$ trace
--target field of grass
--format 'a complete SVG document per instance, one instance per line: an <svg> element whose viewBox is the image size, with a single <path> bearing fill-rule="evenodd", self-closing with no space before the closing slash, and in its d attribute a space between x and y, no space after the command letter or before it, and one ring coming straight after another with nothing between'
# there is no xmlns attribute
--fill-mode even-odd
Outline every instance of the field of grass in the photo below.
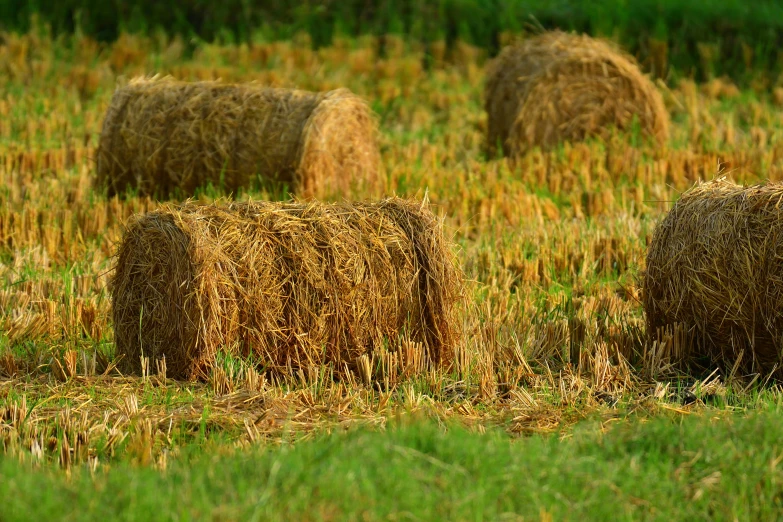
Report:
<svg viewBox="0 0 783 522"><path fill-rule="evenodd" d="M187 447L161 471L124 462L106 471L75 470L71 476L0 460L0 492L4 499L4 520L249 520L664 520L778 520L783 506L783 458L778 443L782 423L779 403L749 415L699 415L673 423L671 418L657 418L646 424L587 422L565 438L536 436L514 441L495 429L482 434L454 426L446 432L433 423L395 424L382 433L364 429L321 436L306 444L231 450L216 444ZM46 490L42 499L30 504L26 491Z"/></svg>
<svg viewBox="0 0 783 522"><path fill-rule="evenodd" d="M297 517L312 519L455 519L508 518L554 520L617 515L632 519L767 519L781 517L779 451L775 448L781 390L761 377L718 371L710 362L686 372L676 363L687 341L681 332L646 332L640 297L640 277L654 224L692 182L725 173L737 181L783 180L783 90L740 91L725 83L660 85L674 123L669 144L655 148L635 134L617 134L604 143L565 144L553 153L532 152L516 166L483 155L486 118L481 105L486 52L463 43L425 62L423 47L389 37L382 57L373 38L339 39L332 46L313 50L306 39L238 46L198 44L191 57L179 38L124 36L108 47L81 35L58 40L32 33L4 38L0 51L0 171L0 494L0 519L145 517L233 520ZM455 367L414 372L387 352L372 356L373 379L331 380L329 368L307 367L282 380L270 378L247 361L224 358L207 383L173 382L155 360L144 377L121 376L116 372L108 289L114 254L126 218L160 204L147 198L108 199L92 190L95 149L103 115L117 81L148 73L172 74L181 79L218 79L322 90L345 86L368 99L380 118L387 193L429 200L444 218L469 283L460 316L465 334L454 355ZM204 202L226 195L207 188L197 197ZM233 195L240 199L282 197L253 192ZM362 194L332 194L330 199L363 198Z"/></svg>

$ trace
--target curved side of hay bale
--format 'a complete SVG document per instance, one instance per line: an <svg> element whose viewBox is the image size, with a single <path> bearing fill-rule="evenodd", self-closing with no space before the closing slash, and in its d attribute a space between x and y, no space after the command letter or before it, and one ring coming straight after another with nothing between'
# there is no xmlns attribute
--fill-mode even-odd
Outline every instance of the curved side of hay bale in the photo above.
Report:
<svg viewBox="0 0 783 522"><path fill-rule="evenodd" d="M636 117L643 133L662 143L668 138L668 115L662 97L650 80L642 74L633 58L623 53L612 44L583 35L575 35L556 31L531 38L514 47L506 48L489 68L485 104L488 115L488 151L493 154L497 144L502 143L508 156L516 157L537 146L547 151L564 140L577 141L592 137L602 137L613 127L627 131Z"/></svg>
<svg viewBox="0 0 783 522"><path fill-rule="evenodd" d="M770 372L780 363L783 344L783 225L783 184L770 184L745 188L724 180L697 185L683 195L657 227L648 251L643 284L643 298L649 335L654 338L659 329L679 323L693 336L692 355L707 355L730 371L741 357L739 368L747 372Z"/></svg>
<svg viewBox="0 0 783 522"><path fill-rule="evenodd" d="M129 188L142 194L168 197L178 192L189 197L198 188L210 184L234 191L260 181L278 182L304 197L319 195L322 188L375 187L380 166L376 122L369 108L360 98L343 89L327 93L268 88L253 84L224 84L220 82L182 82L167 78L139 78L115 92L105 117L98 151L96 184L111 196L122 193ZM350 176L367 176L366 180L350 180Z"/></svg>
<svg viewBox="0 0 783 522"><path fill-rule="evenodd" d="M459 335L454 306L461 292L461 277L439 219L421 205L395 198L373 203L355 204L292 203L239 203L203 206L190 203L176 207L168 206L135 218L128 228L120 245L112 288L115 340L123 371L139 374L141 353L154 360L165 355L170 376L177 378L201 378L207 376L218 352L223 351L239 357L253 356L263 366L283 372L288 369L332 362L338 372L354 367L358 358L404 338L421 343L433 362L447 364Z"/></svg>

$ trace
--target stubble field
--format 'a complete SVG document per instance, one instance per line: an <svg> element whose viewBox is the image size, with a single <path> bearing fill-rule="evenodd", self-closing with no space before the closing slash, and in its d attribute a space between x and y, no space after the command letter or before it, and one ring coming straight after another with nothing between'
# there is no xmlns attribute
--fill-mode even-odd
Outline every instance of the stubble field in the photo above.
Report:
<svg viewBox="0 0 783 522"><path fill-rule="evenodd" d="M487 122L483 107L486 55L469 45L423 48L389 36L380 53L377 39L345 40L315 51L306 39L240 46L199 44L191 54L180 40L125 36L109 47L83 37L59 42L42 33L6 37L0 49L0 166L0 487L8 520L35 518L32 514L79 519L122 513L122 518L233 519L296 517L314 519L452 518L562 519L584 515L658 519L680 516L748 519L780 515L780 457L774 447L781 390L763 376L716 370L710 362L684 370L679 361L689 341L683 331L646 332L640 285L653 228L682 192L698 181L725 175L738 182L783 179L783 91L741 91L727 83L659 85L673 121L670 140L663 148L634 133L618 133L604 142L565 144L553 152L530 151L516 166L483 153ZM269 375L253 362L224 356L205 384L170 380L161 361L149 361L147 376L124 376L116 368L108 284L126 220L161 204L147 197L107 198L92 189L98 133L115 85L137 75L155 73L189 80L218 78L319 91L345 87L366 98L379 116L385 194L427 200L442 218L468 282L458 316L463 334L449 368L430 367L414 355L415 346L370 355L367 374L334 379L328 366L310 365L282 375ZM195 199L286 199L286 191L231 194L207 186ZM367 199L367 193L339 193L324 199ZM52 493L39 503L30 491L43 488Z"/></svg>

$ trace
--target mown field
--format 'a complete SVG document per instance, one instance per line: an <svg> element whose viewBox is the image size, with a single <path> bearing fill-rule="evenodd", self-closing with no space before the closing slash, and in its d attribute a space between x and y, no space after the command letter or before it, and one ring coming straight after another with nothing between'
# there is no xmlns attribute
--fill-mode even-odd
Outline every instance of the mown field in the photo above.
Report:
<svg viewBox="0 0 783 522"><path fill-rule="evenodd" d="M531 152L516 166L483 154L487 120L482 106L486 52L461 42L440 53L390 36L381 55L375 38L339 39L315 51L307 38L249 45L197 45L191 55L180 38L123 36L110 46L82 36L55 39L38 30L21 36L5 35L0 54L0 282L0 520L53 519L342 519L609 519L773 519L781 516L781 460L776 438L781 390L762 376L717 370L710 362L686 370L677 363L689 340L680 332L647 332L639 294L646 250L656 223L681 193L696 181L726 175L739 182L783 179L783 89L741 90L725 82L659 84L674 124L666 147L653 146L634 133L617 134L605 142L566 144L552 153ZM206 383L176 382L154 360L144 377L123 376L116 370L108 286L117 245L128 217L161 204L148 198L110 199L93 190L94 156L102 120L116 83L153 72L188 80L217 78L315 90L347 87L369 100L380 119L386 194L429 200L445 223L468 281L460 316L464 333L450 369L419 367L390 352L372 357L372 379L331 379L329 368L308 367L284 379L271 379L252 362L225 357ZM281 199L287 195L252 192L229 195L207 186L196 198ZM364 194L333 194L325 199L362 199Z"/></svg>

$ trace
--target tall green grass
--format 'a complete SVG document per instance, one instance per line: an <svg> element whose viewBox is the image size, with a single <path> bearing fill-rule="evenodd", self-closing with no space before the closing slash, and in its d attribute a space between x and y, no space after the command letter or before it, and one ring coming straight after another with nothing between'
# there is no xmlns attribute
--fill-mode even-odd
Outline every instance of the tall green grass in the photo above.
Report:
<svg viewBox="0 0 783 522"><path fill-rule="evenodd" d="M783 452L778 441L783 424L779 405L770 404L757 413L726 415L718 422L706 415L618 423L605 434L600 424L588 422L563 441L554 436L512 440L498 430L482 435L452 426L447 432L429 422L414 423L380 432L357 430L290 445L216 454L211 446L192 446L171 462L165 472L123 464L92 476L85 470L76 470L70 479L52 469L31 467L0 456L0 519L5 520L286 520L536 520L550 516L555 520L775 520L783 516Z"/></svg>

